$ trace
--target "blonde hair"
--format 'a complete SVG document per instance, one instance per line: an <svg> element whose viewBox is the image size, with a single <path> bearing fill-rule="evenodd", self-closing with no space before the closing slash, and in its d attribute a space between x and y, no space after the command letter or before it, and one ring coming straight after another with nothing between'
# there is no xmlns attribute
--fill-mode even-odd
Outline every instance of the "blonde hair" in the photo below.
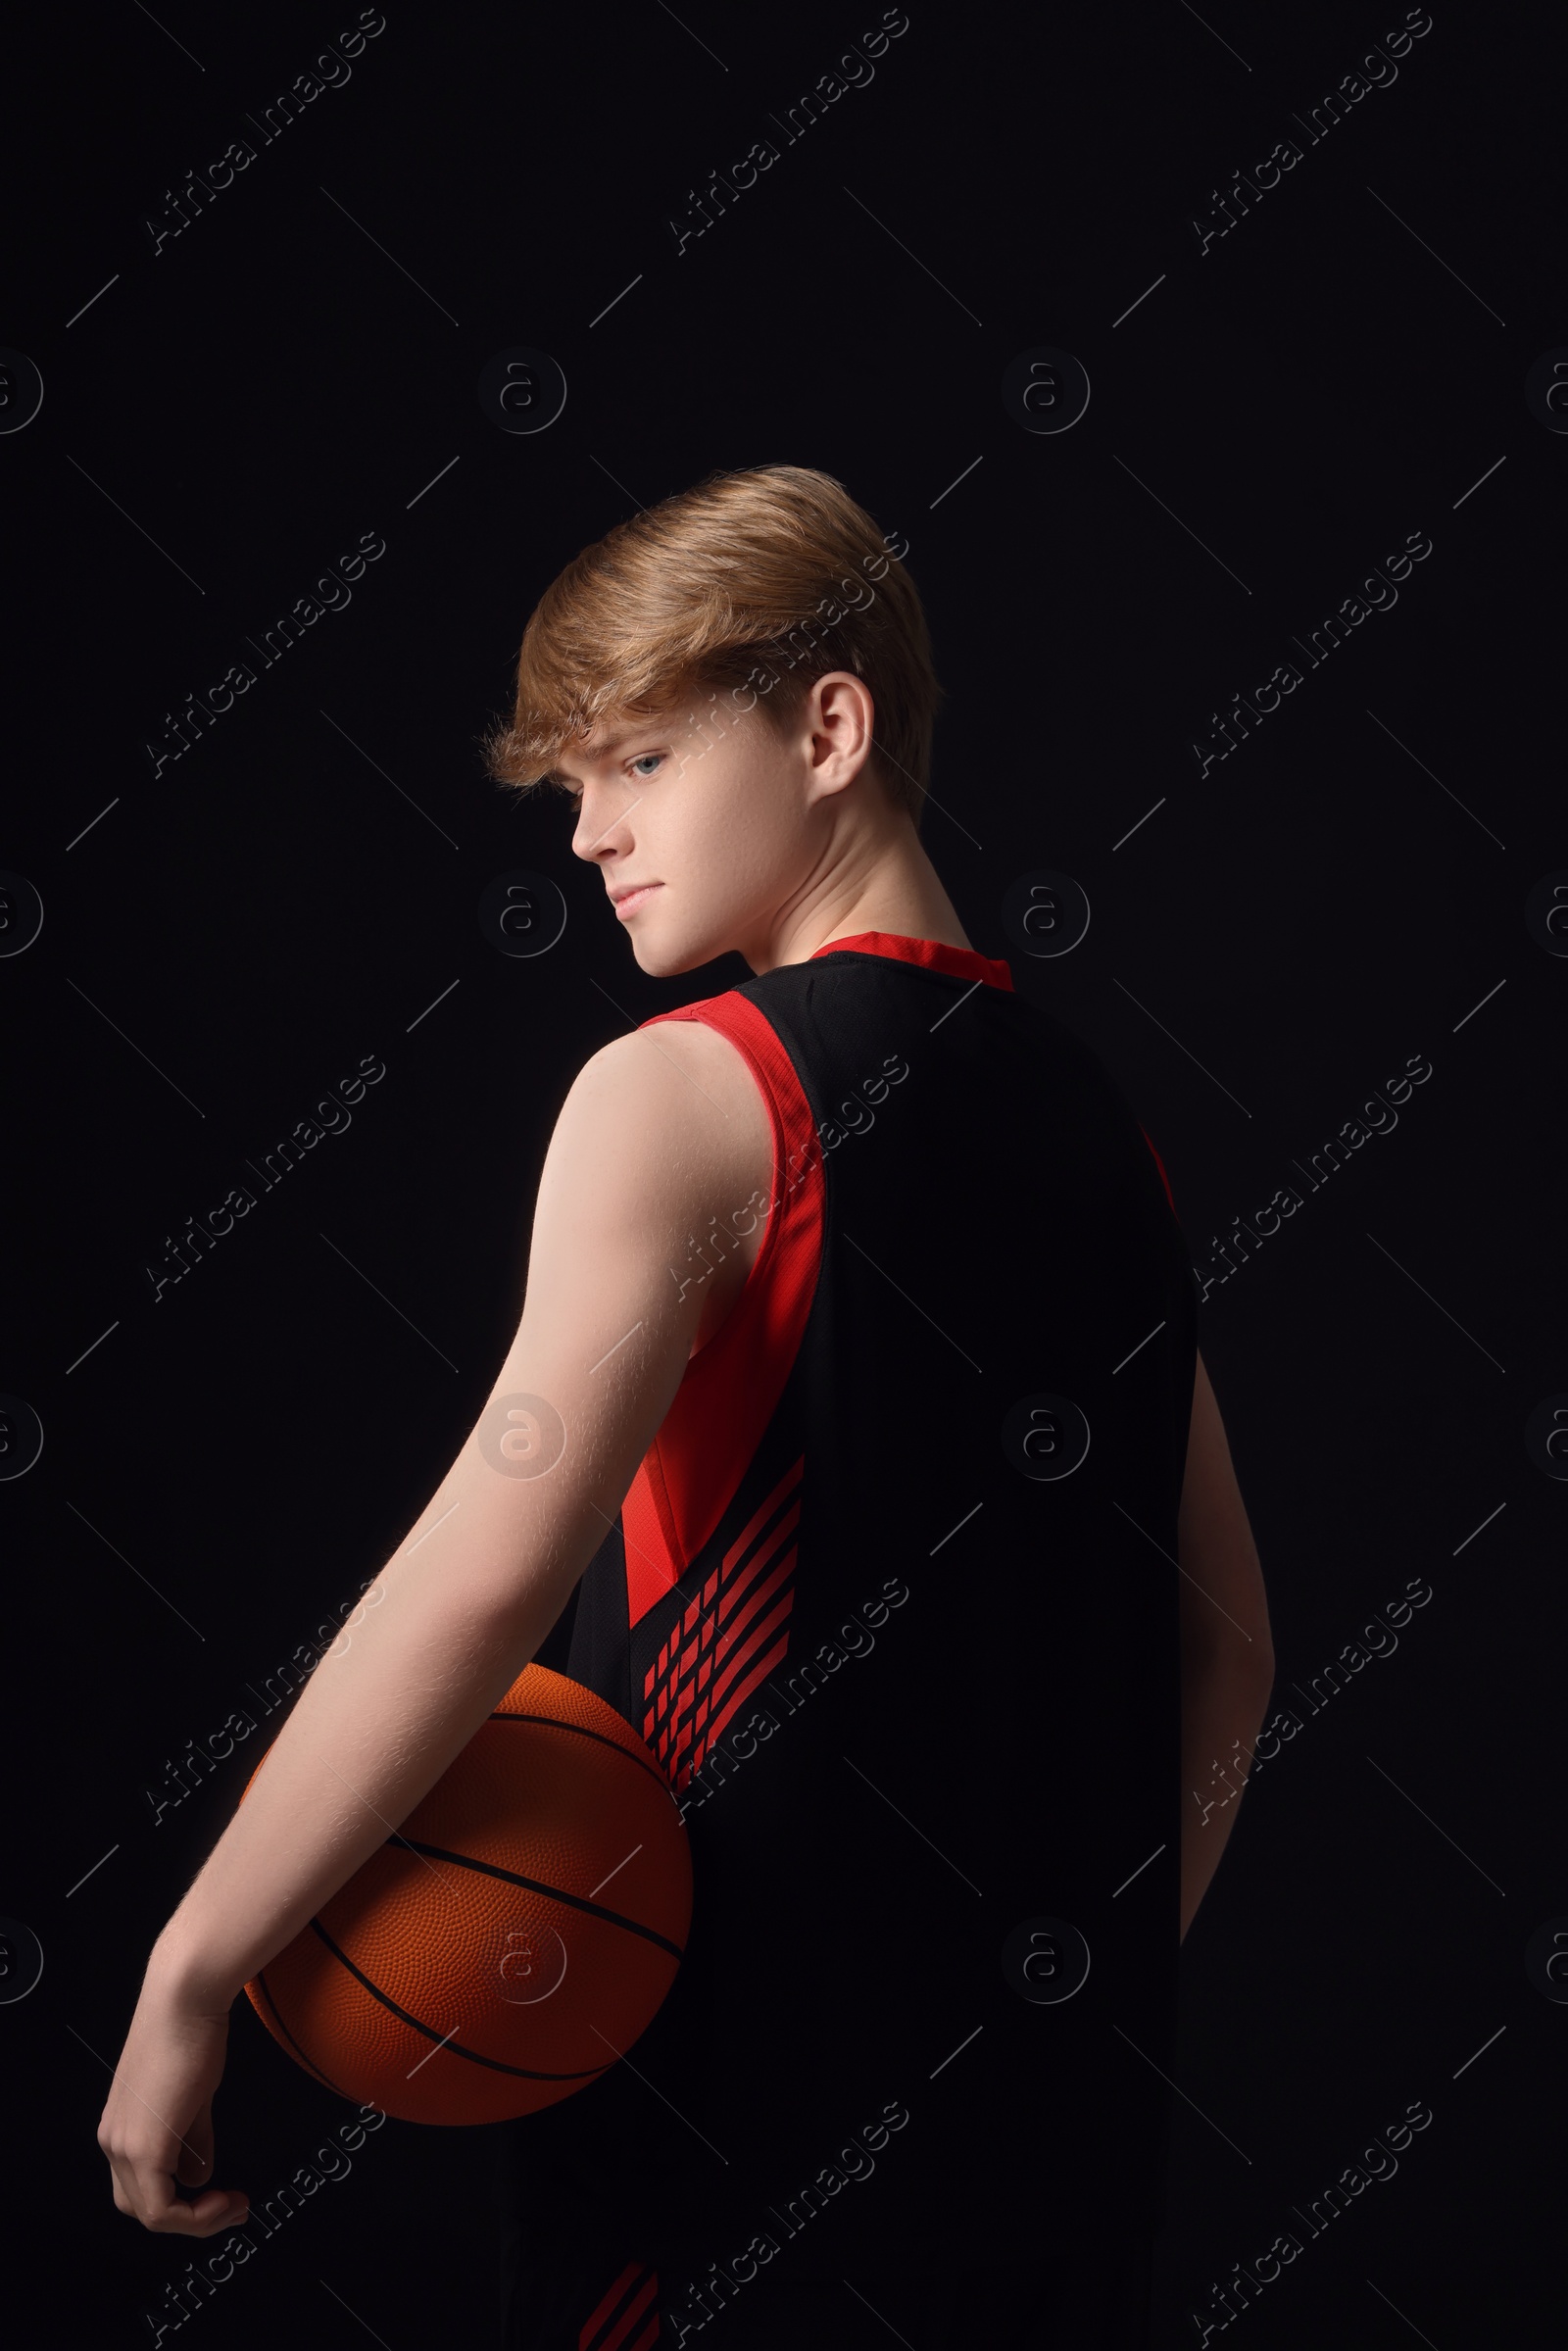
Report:
<svg viewBox="0 0 1568 2351"><path fill-rule="evenodd" d="M945 694L933 671L930 639L916 587L886 535L834 478L810 467L769 465L714 474L616 526L574 558L544 592L525 627L516 668L514 709L482 739L484 761L494 779L524 792L554 780L553 765L566 745L612 714L662 712L684 698L705 706L692 714L705 727L759 707L781 733L795 718L814 679L833 669L848 669L864 680L876 708L871 763L890 799L918 825L928 785L934 718Z"/></svg>

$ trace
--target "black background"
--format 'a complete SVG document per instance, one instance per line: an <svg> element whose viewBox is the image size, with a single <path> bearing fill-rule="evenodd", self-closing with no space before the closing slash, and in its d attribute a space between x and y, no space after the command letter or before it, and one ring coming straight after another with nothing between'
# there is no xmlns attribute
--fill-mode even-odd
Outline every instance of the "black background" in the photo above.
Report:
<svg viewBox="0 0 1568 2351"><path fill-rule="evenodd" d="M477 753L534 601L580 545L714 468L782 461L825 467L908 546L948 692L923 836L973 942L1095 1045L1157 1142L1197 1264L1410 1057L1434 1066L1399 1116L1203 1303L1200 1327L1269 1581L1283 1705L1416 1576L1434 1596L1258 1776L1184 1954L1182 2056L1157 2340L1197 2341L1190 2313L1417 2098L1434 2123L1237 2324L1257 2346L1544 2344L1560 2330L1558 2106L1568 2016L1526 1981L1526 1938L1568 1907L1559 1830L1563 1488L1526 1452L1530 1410L1568 1386L1562 1344L1563 963L1526 928L1531 886L1567 863L1556 706L1565 440L1530 413L1526 371L1564 344L1561 13L1435 4L1430 32L1317 144L1295 120L1403 21L1402 8L1021 11L914 4L873 76L789 145L774 122L881 11L389 10L351 73L268 144L250 122L356 19L316 5L207 16L170 1L13 28L6 118L14 266L0 334L43 372L42 411L1 446L14 595L4 864L42 894L42 933L1 970L8 1122L3 1387L42 1416L42 1458L0 1494L9 1622L5 1912L41 1937L43 1980L0 2017L13 2089L4 2194L28 2342L130 2342L193 2252L116 2214L94 2131L149 1945L239 1794L246 1749L156 1826L147 1790L384 1562L472 1425L517 1319L534 1186L556 1110L584 1056L649 1013L744 978L739 958L658 983L640 975L554 798L521 808L485 778ZM495 2289L489 2136L391 2124L190 2325L211 2343L489 2341ZM266 2198L344 2117L238 2005L220 2108L218 2180ZM336 1136L156 1303L147 1267L368 1053L387 1070ZM1434 552L1233 756L1201 772L1191 744L1417 531ZM556 879L569 918L548 955L505 958L475 919L486 883L519 866ZM1008 885L1038 867L1073 875L1094 917L1069 956L1031 961L1002 927ZM1076 354L1093 397L1071 432L1027 433L1004 410L1004 368L1038 344ZM480 368L516 344L553 354L569 393L548 431L504 434L479 408ZM387 552L272 668L246 648L368 531ZM1302 160L1204 253L1191 220L1286 136ZM681 253L668 220L763 136L780 160ZM243 660L257 684L155 775L167 716ZM167 194L243 137L256 160L155 254ZM1073 1249L1022 1200L999 1202L987 1279L1017 1250Z"/></svg>

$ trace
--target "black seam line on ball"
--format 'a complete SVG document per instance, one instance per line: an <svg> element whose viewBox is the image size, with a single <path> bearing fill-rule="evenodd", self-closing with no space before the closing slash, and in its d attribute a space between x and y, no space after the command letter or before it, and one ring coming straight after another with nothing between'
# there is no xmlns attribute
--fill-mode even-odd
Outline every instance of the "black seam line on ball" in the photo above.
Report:
<svg viewBox="0 0 1568 2351"><path fill-rule="evenodd" d="M536 1879L417 1839L411 1839L398 1833L385 1841L390 1845L401 1845L416 1853L476 1871L538 1893L644 1937L667 1952L679 1962L684 1956L684 1948L639 1921Z"/></svg>
<svg viewBox="0 0 1568 2351"><path fill-rule="evenodd" d="M311 2059L283 2020L262 1970L256 1979L276 2026L303 2066L337 2095L347 2097L347 2093Z"/></svg>
<svg viewBox="0 0 1568 2351"><path fill-rule="evenodd" d="M351 1960L318 1920L313 1918L310 1923L313 1930L339 1961L374 1998L401 2020L433 2041L450 2049L456 2054L493 2070L529 2079L552 2082L591 2080L610 2068L608 2064L570 2073L551 2073L505 2063L468 2048L446 2035L438 2034L433 2028L402 2007L387 1994Z"/></svg>
<svg viewBox="0 0 1568 2351"><path fill-rule="evenodd" d="M487 1718L491 1721L529 1724L541 1724L553 1729L591 1739L609 1747L645 1771L675 1800L667 1779L646 1756L627 1748L618 1740L585 1727L563 1721L553 1716L511 1713L496 1711Z"/></svg>

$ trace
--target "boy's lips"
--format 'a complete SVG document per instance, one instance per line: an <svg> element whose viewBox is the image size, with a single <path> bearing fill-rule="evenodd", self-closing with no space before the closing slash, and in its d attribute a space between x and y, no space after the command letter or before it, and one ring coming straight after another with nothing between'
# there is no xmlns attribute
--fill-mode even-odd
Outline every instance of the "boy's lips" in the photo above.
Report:
<svg viewBox="0 0 1568 2351"><path fill-rule="evenodd" d="M612 902L618 919L624 920L640 906L662 884L657 882L633 886L617 894L612 893Z"/></svg>

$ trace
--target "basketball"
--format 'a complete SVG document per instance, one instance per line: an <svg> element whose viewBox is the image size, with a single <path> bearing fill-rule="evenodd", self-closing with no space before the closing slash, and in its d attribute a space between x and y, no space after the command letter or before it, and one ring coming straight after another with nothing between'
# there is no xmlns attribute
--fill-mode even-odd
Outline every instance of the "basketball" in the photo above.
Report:
<svg viewBox="0 0 1568 2351"><path fill-rule="evenodd" d="M685 1948L693 1900L688 1837L672 1791L634 1729L598 1694L550 1669L531 1663L443 1776L385 1842L244 1989L271 2035L310 2075L341 2095L406 2121L454 2126L499 2122L555 2104L603 2075L648 2027L669 1989Z"/></svg>

